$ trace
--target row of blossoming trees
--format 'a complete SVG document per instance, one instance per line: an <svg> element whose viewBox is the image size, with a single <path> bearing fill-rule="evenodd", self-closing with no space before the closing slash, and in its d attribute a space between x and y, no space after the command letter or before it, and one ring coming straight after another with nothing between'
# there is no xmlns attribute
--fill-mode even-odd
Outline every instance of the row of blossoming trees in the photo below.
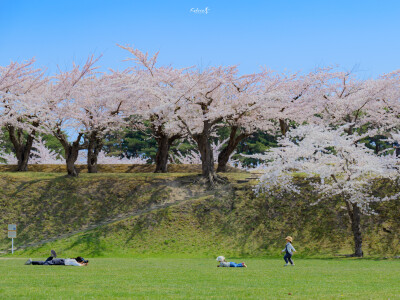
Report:
<svg viewBox="0 0 400 300"><path fill-rule="evenodd" d="M218 67L201 70L195 67L180 69L156 66L157 54L151 57L135 49L128 47L122 47L133 54L134 66L123 71L111 71L107 73L96 72L97 59L90 57L82 67L76 65L69 71L59 71L55 76L45 76L43 70L35 68L33 60L23 63L12 63L6 67L1 67L0 72L0 125L8 131L8 136L13 146L19 171L27 170L33 144L39 133L52 134L60 143L64 149L68 174L72 176L78 175L74 165L81 150L85 150L89 172L96 172L98 154L102 148L104 136L111 131L126 127L135 130L142 130L145 123L151 125L152 133L158 144L158 151L156 157L156 172L167 172L168 151L173 141L184 138L192 140L197 146L201 158L203 174L211 183L220 180L214 169L214 158L210 140L220 126L228 126L230 130L230 137L218 155L218 171L224 171L230 157L239 142L252 134L255 130L275 130L277 117L284 123L288 116L296 110L296 103L291 104L294 94L300 94L305 87L304 78L293 76L288 77L264 70L260 73L242 76L238 75L237 67Z"/></svg>
<svg viewBox="0 0 400 300"><path fill-rule="evenodd" d="M395 157L389 153L375 153L360 142L367 137L384 136L388 142L396 141L400 111L400 72L394 72L375 79L360 80L348 72L343 72L333 68L320 68L308 74L281 74L265 69L253 74L240 75L236 66L223 66L200 69L195 66L181 69L157 65L158 53L152 56L128 46L119 46L131 53L134 64L125 70L101 73L96 70L97 59L90 57L82 67L74 65L70 71L59 71L55 76L45 76L43 70L35 68L33 60L22 63L13 63L0 69L0 126L8 131L8 136L13 145L19 171L25 171L32 156L32 146L40 133L52 134L64 148L68 175L77 176L75 165L80 151L86 152L88 172L97 172L97 163L106 134L125 127L134 130L144 130L145 124L150 124L152 134L158 145L155 166L155 172L167 172L170 145L176 140L189 139L197 146L204 178L212 185L225 180L216 173L226 171L228 162L239 143L259 130L282 135L279 147L257 158L264 161L265 174L260 180L257 191L266 193L280 191L300 192L293 182L292 172L301 172L314 179L313 183L324 199L334 195L342 197L350 217L355 241L355 255L362 256L361 243L360 214L369 211L368 202L394 199L396 196L380 198L371 194L370 183L373 178L398 178ZM211 141L221 126L229 129L229 137L218 150L212 148ZM215 161L219 165L215 171Z"/></svg>

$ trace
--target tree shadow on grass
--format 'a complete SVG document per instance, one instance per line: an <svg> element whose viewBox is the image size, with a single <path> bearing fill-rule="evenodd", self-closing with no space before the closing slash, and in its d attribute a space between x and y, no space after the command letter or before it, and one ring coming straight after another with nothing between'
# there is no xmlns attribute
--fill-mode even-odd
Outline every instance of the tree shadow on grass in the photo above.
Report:
<svg viewBox="0 0 400 300"><path fill-rule="evenodd" d="M81 249L81 253L77 253L76 255L83 256L102 256L107 249L101 241L104 234L101 227L93 231L83 234L75 238L74 242L69 245L65 250L71 250L75 248Z"/></svg>
<svg viewBox="0 0 400 300"><path fill-rule="evenodd" d="M125 245L128 245L134 238L144 239L148 232L149 232L155 227L159 226L163 223L164 219L168 218L169 212L169 207L163 208L158 210L149 212L138 216L129 220L130 223L134 223L129 232L129 234L125 241Z"/></svg>
<svg viewBox="0 0 400 300"><path fill-rule="evenodd" d="M143 183L127 179L123 181L116 179L111 181L106 178L97 178L93 181L61 176L56 178L43 180L37 180L19 185L19 190L24 189L26 195L16 201L21 203L21 207L17 210L13 211L18 218L17 222L19 230L18 240L20 247L24 248L53 241L62 238L66 238L83 230L93 228L125 218L132 214L149 209L153 205L161 204L169 199L169 188L170 180L160 179L153 180L143 185ZM35 192L35 196L28 198L31 190ZM7 244L8 240L4 239L3 244ZM94 239L95 235L90 237L90 241ZM122 193L120 188L123 184ZM94 183L96 187L91 187ZM38 186L34 185L39 182Z"/></svg>

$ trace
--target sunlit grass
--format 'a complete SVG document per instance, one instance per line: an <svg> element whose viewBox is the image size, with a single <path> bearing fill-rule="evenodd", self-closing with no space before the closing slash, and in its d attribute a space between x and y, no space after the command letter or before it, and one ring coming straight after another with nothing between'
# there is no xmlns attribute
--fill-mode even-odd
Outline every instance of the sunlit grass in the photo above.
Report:
<svg viewBox="0 0 400 300"><path fill-rule="evenodd" d="M317 259L304 260L295 258L296 267L283 267L283 260L273 259L231 259L237 262L245 261L249 268L216 268L217 264L213 256L208 259L158 258L137 259L133 258L92 258L88 267L40 266L23 266L25 259L0 259L0 299L19 299L23 298L38 299L113 299L117 298L186 299L201 298L236 299L397 299L400 295L398 280L400 273L400 261Z"/></svg>

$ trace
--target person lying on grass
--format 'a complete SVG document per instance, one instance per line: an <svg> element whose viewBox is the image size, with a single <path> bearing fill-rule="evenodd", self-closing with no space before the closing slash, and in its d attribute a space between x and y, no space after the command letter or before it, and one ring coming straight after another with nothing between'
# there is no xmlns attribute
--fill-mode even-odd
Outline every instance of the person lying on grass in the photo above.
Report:
<svg viewBox="0 0 400 300"><path fill-rule="evenodd" d="M290 236L288 236L285 238L286 242L285 249L284 249L280 252L285 252L285 254L284 259L286 264L283 266L288 266L290 261L291 266L294 266L294 263L291 257L292 257L293 253L297 251L295 249L292 245L293 238Z"/></svg>
<svg viewBox="0 0 400 300"><path fill-rule="evenodd" d="M216 260L220 262L220 264L216 266L219 267L247 267L247 266L244 262L236 264L235 262L228 262L226 261L224 256L218 256Z"/></svg>
<svg viewBox="0 0 400 300"><path fill-rule="evenodd" d="M79 256L73 259L64 259L56 258L57 256L55 251L51 249L51 256L49 257L44 261L32 261L32 259L28 259L25 263L25 265L55 265L76 266L87 266L89 262L89 260L85 260L84 258Z"/></svg>

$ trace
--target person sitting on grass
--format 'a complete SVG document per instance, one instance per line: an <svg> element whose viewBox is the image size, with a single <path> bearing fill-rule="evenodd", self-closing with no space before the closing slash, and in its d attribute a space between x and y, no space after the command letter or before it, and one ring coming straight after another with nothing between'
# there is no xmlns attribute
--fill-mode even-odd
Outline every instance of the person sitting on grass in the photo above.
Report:
<svg viewBox="0 0 400 300"><path fill-rule="evenodd" d="M286 244L285 249L284 249L280 252L285 252L285 254L284 259L286 263L284 266L288 266L290 264L288 264L290 261L291 266L294 266L294 263L291 258L294 252L296 252L295 248L292 245L293 238L291 236L287 236L285 239L287 243Z"/></svg>
<svg viewBox="0 0 400 300"><path fill-rule="evenodd" d="M55 265L76 266L87 266L89 262L90 261L86 260L82 257L78 256L77 258L73 259L62 259L56 258L57 256L56 252L53 250L51 250L51 256L49 257L44 261L32 261L32 259L28 259L25 263L25 265Z"/></svg>
<svg viewBox="0 0 400 300"><path fill-rule="evenodd" d="M247 267L247 266L244 262L236 264L235 262L228 262L226 261L224 256L218 256L216 260L220 262L220 264L216 266L219 267Z"/></svg>

